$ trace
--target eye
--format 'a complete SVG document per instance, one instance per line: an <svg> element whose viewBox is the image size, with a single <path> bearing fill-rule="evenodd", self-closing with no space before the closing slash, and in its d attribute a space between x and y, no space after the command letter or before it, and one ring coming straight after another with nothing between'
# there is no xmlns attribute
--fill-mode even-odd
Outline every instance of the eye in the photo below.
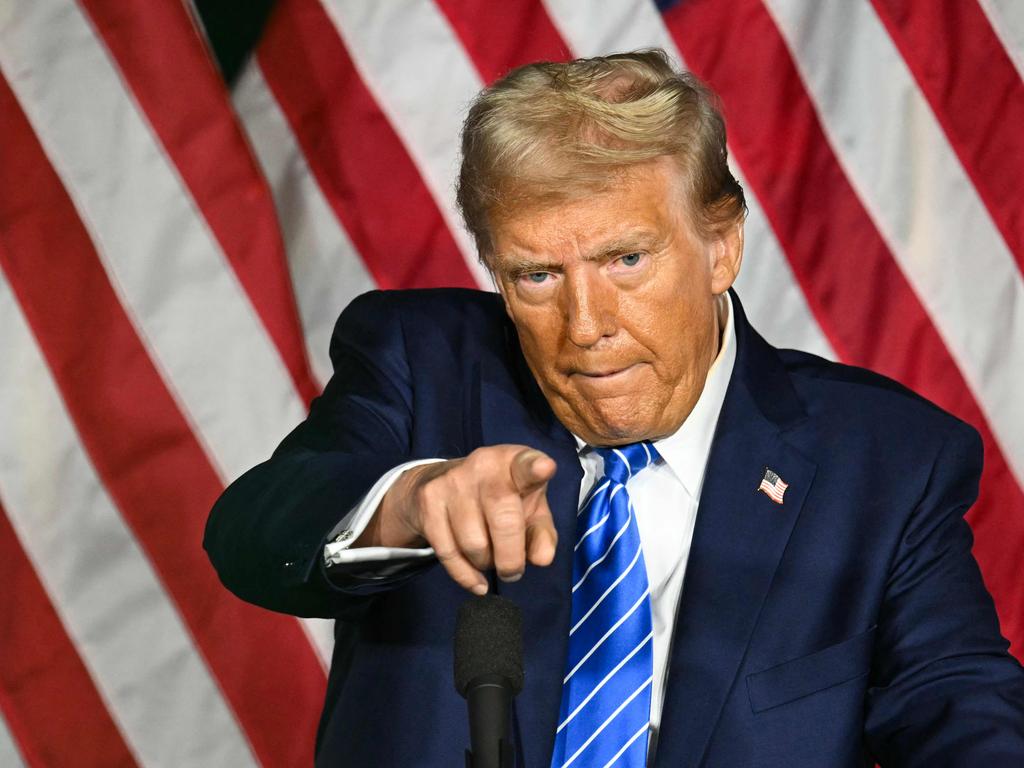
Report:
<svg viewBox="0 0 1024 768"><path fill-rule="evenodd" d="M522 276L529 282L535 284L539 284L545 282L549 276L549 274L545 272L531 272Z"/></svg>
<svg viewBox="0 0 1024 768"><path fill-rule="evenodd" d="M629 253L619 258L619 260L625 267L632 267L637 265L641 259L643 254L638 252L636 253Z"/></svg>

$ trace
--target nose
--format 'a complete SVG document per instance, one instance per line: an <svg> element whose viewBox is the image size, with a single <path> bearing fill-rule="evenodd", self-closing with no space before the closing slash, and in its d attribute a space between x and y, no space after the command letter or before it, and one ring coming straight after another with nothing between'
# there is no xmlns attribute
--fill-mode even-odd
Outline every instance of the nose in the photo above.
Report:
<svg viewBox="0 0 1024 768"><path fill-rule="evenodd" d="M565 314L567 321L567 334L573 344L582 348L592 347L605 337L614 335L617 328L616 308L617 304L614 288L604 283L598 274L591 274L585 269L579 273L567 274L565 298L566 303Z"/></svg>

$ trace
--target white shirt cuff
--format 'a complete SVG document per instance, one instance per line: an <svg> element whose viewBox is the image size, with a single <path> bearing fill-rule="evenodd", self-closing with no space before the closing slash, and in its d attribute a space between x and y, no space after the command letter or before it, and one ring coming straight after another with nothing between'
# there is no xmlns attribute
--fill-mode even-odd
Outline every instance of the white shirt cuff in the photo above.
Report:
<svg viewBox="0 0 1024 768"><path fill-rule="evenodd" d="M363 498L340 522L330 533L330 541L324 546L324 561L327 566L349 563L360 563L381 562L398 559L412 559L432 556L435 552L431 548L364 547L350 548L352 544L363 532L375 513L382 499L403 472L414 467L442 461L444 459L422 459L404 463L392 469L383 475Z"/></svg>

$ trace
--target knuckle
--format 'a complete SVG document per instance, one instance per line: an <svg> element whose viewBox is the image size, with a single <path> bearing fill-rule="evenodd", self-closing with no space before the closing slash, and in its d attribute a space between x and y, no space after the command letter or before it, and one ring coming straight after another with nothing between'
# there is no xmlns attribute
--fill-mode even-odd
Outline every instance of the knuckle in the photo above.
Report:
<svg viewBox="0 0 1024 768"><path fill-rule="evenodd" d="M442 510L437 505L429 503L423 503L416 506L422 526L425 530L429 528L436 528L437 524L441 518Z"/></svg>
<svg viewBox="0 0 1024 768"><path fill-rule="evenodd" d="M489 548L489 542L486 536L477 530L469 533L464 533L459 539L462 550L470 555L484 555Z"/></svg>
<svg viewBox="0 0 1024 768"><path fill-rule="evenodd" d="M438 561L447 567L459 558L459 553L457 549L451 546L434 547L435 555Z"/></svg>
<svg viewBox="0 0 1024 768"><path fill-rule="evenodd" d="M472 462L476 469L495 470L506 467L514 456L516 451L509 451L516 446L498 445L496 446L483 446L472 451L467 458L467 463Z"/></svg>
<svg viewBox="0 0 1024 768"><path fill-rule="evenodd" d="M546 504L541 504L534 509L529 516L529 524L532 526L538 526L553 527L553 519L550 510Z"/></svg>
<svg viewBox="0 0 1024 768"><path fill-rule="evenodd" d="M467 469L472 468L476 468L487 465L491 459L491 447L481 447L473 450L467 457L466 462Z"/></svg>
<svg viewBox="0 0 1024 768"><path fill-rule="evenodd" d="M505 536L517 534L525 529L525 523L521 508L517 506L505 505L493 509L489 516L489 521L492 531L497 534Z"/></svg>
<svg viewBox="0 0 1024 768"><path fill-rule="evenodd" d="M437 496L436 492L436 488L433 482L428 481L415 489L414 494L414 501L418 508L425 510L429 509L433 506Z"/></svg>

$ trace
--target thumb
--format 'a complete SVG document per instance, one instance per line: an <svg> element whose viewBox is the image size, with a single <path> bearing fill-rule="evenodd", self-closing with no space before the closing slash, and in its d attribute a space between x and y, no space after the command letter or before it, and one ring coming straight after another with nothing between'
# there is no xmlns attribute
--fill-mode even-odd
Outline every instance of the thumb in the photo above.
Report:
<svg viewBox="0 0 1024 768"><path fill-rule="evenodd" d="M552 478L556 470L556 465L555 461L542 452L535 449L528 448L521 451L513 457L510 469L513 482L520 495L524 496L540 489Z"/></svg>
<svg viewBox="0 0 1024 768"><path fill-rule="evenodd" d="M528 520L526 532L527 550L527 556L530 563L541 566L549 565L555 558L558 536L547 501L542 497L533 513Z"/></svg>

